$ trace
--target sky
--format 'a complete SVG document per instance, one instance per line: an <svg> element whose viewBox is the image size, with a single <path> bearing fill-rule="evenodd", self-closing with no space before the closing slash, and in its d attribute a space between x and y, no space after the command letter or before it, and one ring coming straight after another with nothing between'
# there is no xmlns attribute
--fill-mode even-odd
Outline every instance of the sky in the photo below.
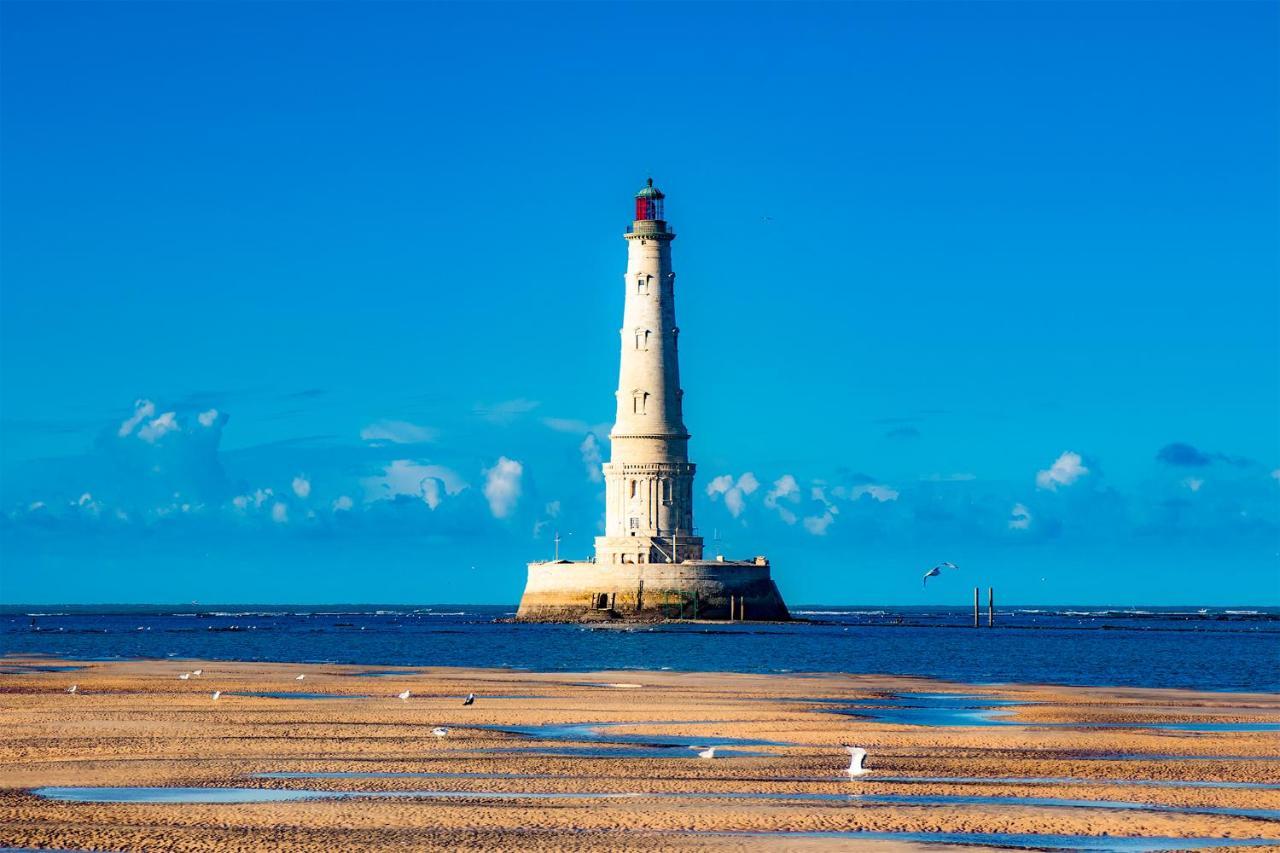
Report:
<svg viewBox="0 0 1280 853"><path fill-rule="evenodd" d="M608 457L631 198L650 175L665 192L672 227L686 416L697 473L695 521L711 555L768 556L788 602L964 605L977 584L1009 603L1280 605L1280 327L1276 4L1263 2L555 4L2 2L0 13L0 602L515 603L530 559L588 556L604 517L600 462ZM922 588L922 572L943 559L961 569Z"/></svg>

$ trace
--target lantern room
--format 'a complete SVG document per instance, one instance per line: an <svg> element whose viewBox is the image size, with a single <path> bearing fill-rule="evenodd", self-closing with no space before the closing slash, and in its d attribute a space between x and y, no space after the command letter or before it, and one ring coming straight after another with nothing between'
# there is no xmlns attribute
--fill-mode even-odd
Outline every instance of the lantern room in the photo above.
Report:
<svg viewBox="0 0 1280 853"><path fill-rule="evenodd" d="M652 178L649 178L646 186L635 195L635 220L664 221L664 195L658 188L654 187Z"/></svg>

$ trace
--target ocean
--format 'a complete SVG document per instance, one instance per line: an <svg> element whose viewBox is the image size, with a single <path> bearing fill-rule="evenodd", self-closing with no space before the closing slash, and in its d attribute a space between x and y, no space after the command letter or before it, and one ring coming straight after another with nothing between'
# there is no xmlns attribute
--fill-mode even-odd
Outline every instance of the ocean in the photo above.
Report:
<svg viewBox="0 0 1280 853"><path fill-rule="evenodd" d="M471 666L553 671L660 669L687 671L880 673L929 677L968 683L1029 682L1080 685L1118 685L1227 691L1280 691L1280 608L1123 608L1044 606L999 608L995 628L972 628L972 611L967 608L796 606L792 616L809 621L790 624L686 623L605 626L513 624L513 606L248 605L174 606L138 605L0 605L0 653L50 656L82 660L153 658L334 663L375 666Z"/></svg>

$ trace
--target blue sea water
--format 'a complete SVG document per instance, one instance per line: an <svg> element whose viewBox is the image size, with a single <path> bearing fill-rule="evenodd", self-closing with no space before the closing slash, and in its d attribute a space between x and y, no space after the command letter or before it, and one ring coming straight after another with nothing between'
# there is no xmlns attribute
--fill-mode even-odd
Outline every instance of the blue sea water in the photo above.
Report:
<svg viewBox="0 0 1280 853"><path fill-rule="evenodd" d="M997 612L997 628L973 628L970 610L920 607L796 607L792 614L807 621L790 624L694 623L594 627L511 623L512 607L464 605L402 606L331 605L323 606L6 606L0 607L0 653L49 655L69 659L178 658L356 664L373 667L446 665L520 668L538 671L588 671L614 669L665 669L689 671L884 673L923 676L970 683L1036 682L1274 692L1280 690L1280 608L1154 608L1044 607L1007 608Z"/></svg>

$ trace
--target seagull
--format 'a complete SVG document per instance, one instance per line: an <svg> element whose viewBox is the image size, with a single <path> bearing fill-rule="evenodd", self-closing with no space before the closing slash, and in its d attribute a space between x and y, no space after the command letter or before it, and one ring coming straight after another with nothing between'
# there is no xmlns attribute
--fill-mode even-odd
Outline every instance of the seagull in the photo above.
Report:
<svg viewBox="0 0 1280 853"><path fill-rule="evenodd" d="M927 578L939 576L944 568L952 570L959 568L955 564L948 562L942 562L930 569L923 577L922 586L927 586Z"/></svg>
<svg viewBox="0 0 1280 853"><path fill-rule="evenodd" d="M689 748L697 752L699 758L704 759L714 759L717 747L714 746L705 748L698 746L690 746Z"/></svg>
<svg viewBox="0 0 1280 853"><path fill-rule="evenodd" d="M294 680L301 681L305 679L305 674L299 674Z"/></svg>
<svg viewBox="0 0 1280 853"><path fill-rule="evenodd" d="M406 690L398 694L398 698L406 702L409 697L410 699L411 694L410 690Z"/></svg>
<svg viewBox="0 0 1280 853"><path fill-rule="evenodd" d="M217 691L214 691L212 695L212 700L217 701L221 694L221 690Z"/></svg>
<svg viewBox="0 0 1280 853"><path fill-rule="evenodd" d="M446 727L437 727L433 728L431 733L437 738L443 738L449 734L449 729Z"/></svg>
<svg viewBox="0 0 1280 853"><path fill-rule="evenodd" d="M182 673L177 677L181 680L187 680L191 677L191 673Z"/></svg>
<svg viewBox="0 0 1280 853"><path fill-rule="evenodd" d="M71 694L76 694L78 687L78 685L74 684L67 688L66 693Z"/></svg>
<svg viewBox="0 0 1280 853"><path fill-rule="evenodd" d="M473 705L476 697L474 693L469 693L464 702L464 706L468 706Z"/></svg>
<svg viewBox="0 0 1280 853"><path fill-rule="evenodd" d="M847 772L851 779L871 773L863 767L863 763L867 754L867 750L857 747L847 746L845 747L851 757L851 760Z"/></svg>
<svg viewBox="0 0 1280 853"><path fill-rule="evenodd" d="M196 669L198 670L194 670L191 674L197 677L201 676L202 674L202 669Z"/></svg>

